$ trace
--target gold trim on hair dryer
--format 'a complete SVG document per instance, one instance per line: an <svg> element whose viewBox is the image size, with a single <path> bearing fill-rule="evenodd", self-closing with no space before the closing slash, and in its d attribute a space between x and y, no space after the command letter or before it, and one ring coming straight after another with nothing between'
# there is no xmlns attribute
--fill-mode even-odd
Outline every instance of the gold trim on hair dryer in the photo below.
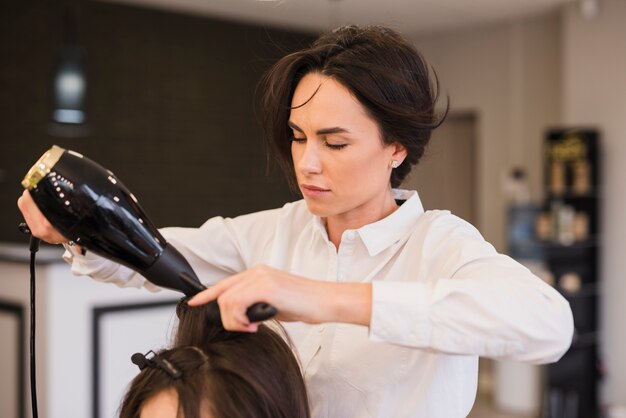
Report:
<svg viewBox="0 0 626 418"><path fill-rule="evenodd" d="M66 150L54 144L50 149L43 154L40 158L30 169L24 178L21 183L23 187L29 191L36 187L40 180L45 177L59 160L65 151Z"/></svg>

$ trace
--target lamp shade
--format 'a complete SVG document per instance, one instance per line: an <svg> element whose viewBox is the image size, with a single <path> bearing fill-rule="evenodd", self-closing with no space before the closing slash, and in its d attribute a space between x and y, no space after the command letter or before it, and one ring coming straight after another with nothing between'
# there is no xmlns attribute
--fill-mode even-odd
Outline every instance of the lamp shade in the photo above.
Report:
<svg viewBox="0 0 626 418"><path fill-rule="evenodd" d="M54 122L68 124L81 124L86 122L86 114L85 107L86 101L87 81L85 67L85 58L83 50L76 46L67 46L63 46L59 54L53 81L53 101L52 118Z"/></svg>

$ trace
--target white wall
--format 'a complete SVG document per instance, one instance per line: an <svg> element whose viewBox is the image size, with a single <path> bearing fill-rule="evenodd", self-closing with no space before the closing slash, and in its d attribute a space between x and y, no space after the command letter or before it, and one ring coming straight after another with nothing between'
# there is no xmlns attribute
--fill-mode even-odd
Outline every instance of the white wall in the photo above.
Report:
<svg viewBox="0 0 626 418"><path fill-rule="evenodd" d="M556 125L560 118L560 47L559 16L555 13L547 16L538 16L514 23L505 23L476 30L469 30L417 38L414 42L438 74L444 93L449 93L451 101L451 112L474 112L477 116L477 198L478 226L484 236L500 250L505 250L505 201L502 193L501 178L512 166L523 166L529 174L532 196L537 200L541 198L542 186L541 150L544 131L550 126Z"/></svg>
<svg viewBox="0 0 626 418"><path fill-rule="evenodd" d="M587 20L583 19L574 5L565 9L562 29L563 47L563 116L566 123L596 126L601 130L603 169L601 174L603 183L602 196L602 257L601 261L602 289L601 318L602 324L601 349L607 368L605 395L608 402L626 405L626 327L623 322L626 317L626 256L626 136L626 2L621 0L603 0L598 18Z"/></svg>

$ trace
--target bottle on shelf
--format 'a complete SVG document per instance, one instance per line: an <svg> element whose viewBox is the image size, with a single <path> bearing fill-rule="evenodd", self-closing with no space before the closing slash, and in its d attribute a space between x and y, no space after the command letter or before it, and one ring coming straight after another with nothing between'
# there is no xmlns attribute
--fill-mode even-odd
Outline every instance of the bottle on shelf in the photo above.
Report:
<svg viewBox="0 0 626 418"><path fill-rule="evenodd" d="M582 159L575 161L572 165L573 176L572 189L572 193L576 195L585 195L590 193L592 188L591 181L591 171L589 161Z"/></svg>

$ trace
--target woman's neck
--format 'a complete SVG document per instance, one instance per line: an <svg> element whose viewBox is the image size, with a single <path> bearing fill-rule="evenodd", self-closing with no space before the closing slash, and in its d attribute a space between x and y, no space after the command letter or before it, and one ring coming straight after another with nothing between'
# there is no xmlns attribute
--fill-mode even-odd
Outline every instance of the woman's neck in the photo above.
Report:
<svg viewBox="0 0 626 418"><path fill-rule="evenodd" d="M330 216L326 218L326 227L329 239L334 245L337 250L340 244L343 233L348 229L353 230L358 229L364 226L378 221L388 216L398 208L391 189L389 193L385 194L384 198L375 201L371 201L346 213Z"/></svg>

